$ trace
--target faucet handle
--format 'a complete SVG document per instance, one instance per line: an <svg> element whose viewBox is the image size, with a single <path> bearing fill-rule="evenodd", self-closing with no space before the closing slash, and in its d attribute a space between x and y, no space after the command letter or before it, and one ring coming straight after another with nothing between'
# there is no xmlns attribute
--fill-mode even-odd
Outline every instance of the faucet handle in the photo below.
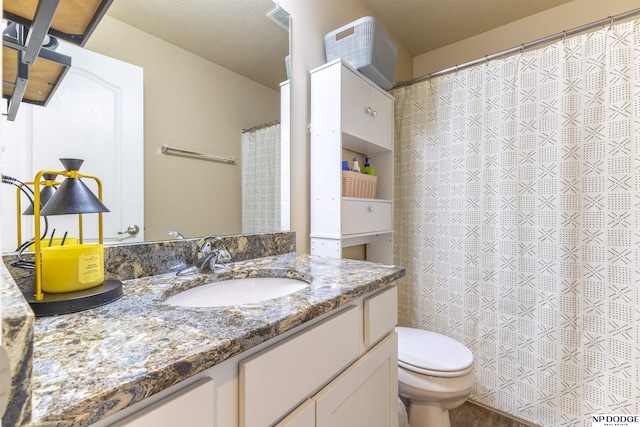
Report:
<svg viewBox="0 0 640 427"><path fill-rule="evenodd" d="M212 251L213 250L212 246L212 242L221 240L223 238L220 236L206 236L199 240L197 244L196 251L197 256L201 253L207 253Z"/></svg>
<svg viewBox="0 0 640 427"><path fill-rule="evenodd" d="M217 260L218 263L223 263L231 261L231 256L229 252L225 249L216 249L217 253L218 253Z"/></svg>
<svg viewBox="0 0 640 427"><path fill-rule="evenodd" d="M216 272L224 270L226 267L223 263L231 261L231 255L227 250L223 249L216 249L212 251L214 255L210 262L211 262L212 271Z"/></svg>

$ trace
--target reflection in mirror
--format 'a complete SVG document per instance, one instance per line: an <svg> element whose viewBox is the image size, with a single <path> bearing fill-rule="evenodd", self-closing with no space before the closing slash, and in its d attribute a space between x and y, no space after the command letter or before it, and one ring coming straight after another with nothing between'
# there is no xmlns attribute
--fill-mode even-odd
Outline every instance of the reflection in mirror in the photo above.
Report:
<svg viewBox="0 0 640 427"><path fill-rule="evenodd" d="M86 55L73 53L71 69L47 108L22 105L12 129L5 127L3 173L30 182L37 171L58 167L58 157L85 158L84 171L101 177L105 190L104 203L112 212L104 215L105 242L128 242L171 239L170 230L188 238L212 234L237 234L243 232L243 164L243 129L264 129L261 125L278 121L281 134L279 163L284 164L279 182L268 176L268 168L258 156L252 160L253 182L263 186L267 180L278 186L280 199L280 221L254 230L271 232L289 228L288 97L288 87L279 85L288 79L284 60L288 53L288 33L266 15L277 7L272 0L114 0L113 4L85 46ZM3 250L13 250L16 242L16 187L2 185ZM186 156L172 156L161 153L161 146L235 158L235 165ZM104 68L120 69L117 73L133 80L142 79L128 92L120 88L127 84L103 75ZM31 218L23 216L23 240L32 236ZM140 117L136 116L136 107L127 106L130 92L139 97ZM66 231L72 236L75 225L53 225L60 236ZM244 193L262 196L266 191L256 191L246 178ZM109 63L91 67L91 55ZM133 235L128 232L136 224L141 231ZM281 90L284 101L281 118ZM60 43L63 50L74 48Z"/></svg>

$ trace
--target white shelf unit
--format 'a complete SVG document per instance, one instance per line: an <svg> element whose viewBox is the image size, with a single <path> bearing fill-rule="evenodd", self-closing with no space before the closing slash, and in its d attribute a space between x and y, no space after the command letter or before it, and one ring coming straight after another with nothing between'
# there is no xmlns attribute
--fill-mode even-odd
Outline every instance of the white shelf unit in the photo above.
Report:
<svg viewBox="0 0 640 427"><path fill-rule="evenodd" d="M342 248L366 244L367 260L389 264L393 262L392 238L393 234L393 125L394 98L346 63L338 59L311 71L311 146L310 150L311 174L311 254L338 257L342 257ZM371 157L371 164L377 177L376 199L352 198L342 197L342 179L341 166L343 148ZM360 159L362 166L365 159Z"/></svg>

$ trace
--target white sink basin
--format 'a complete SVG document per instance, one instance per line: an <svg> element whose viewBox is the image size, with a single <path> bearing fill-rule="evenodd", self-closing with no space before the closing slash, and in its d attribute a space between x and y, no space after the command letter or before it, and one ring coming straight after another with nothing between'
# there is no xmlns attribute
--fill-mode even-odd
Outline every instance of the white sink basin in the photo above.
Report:
<svg viewBox="0 0 640 427"><path fill-rule="evenodd" d="M287 278L257 277L249 278L231 279L199 286L182 292L167 299L166 303L173 305L187 307L215 307L237 305L255 303L292 294L309 286L306 282L297 279Z"/></svg>

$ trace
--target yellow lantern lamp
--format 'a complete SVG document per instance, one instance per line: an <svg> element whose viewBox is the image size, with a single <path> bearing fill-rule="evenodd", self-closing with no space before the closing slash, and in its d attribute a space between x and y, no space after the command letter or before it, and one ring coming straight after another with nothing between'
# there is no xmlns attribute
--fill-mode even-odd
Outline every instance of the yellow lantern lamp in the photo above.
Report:
<svg viewBox="0 0 640 427"><path fill-rule="evenodd" d="M34 180L34 199L33 208L35 235L34 249L35 255L35 294L25 296L37 316L44 316L76 312L96 307L114 301L122 296L122 283L118 280L104 280L103 224L102 213L110 211L102 204L102 183L97 177L80 173L79 169L84 161L79 159L60 159L65 169L64 171L43 170L37 173ZM40 217L44 216L74 214L79 215L79 234L76 244L43 247L40 234ZM98 213L98 243L83 244L82 215L89 213ZM52 180L42 179L53 175L60 175L66 178L43 207L41 205L41 193L40 186ZM98 184L98 197L96 197L80 178L92 179Z"/></svg>

